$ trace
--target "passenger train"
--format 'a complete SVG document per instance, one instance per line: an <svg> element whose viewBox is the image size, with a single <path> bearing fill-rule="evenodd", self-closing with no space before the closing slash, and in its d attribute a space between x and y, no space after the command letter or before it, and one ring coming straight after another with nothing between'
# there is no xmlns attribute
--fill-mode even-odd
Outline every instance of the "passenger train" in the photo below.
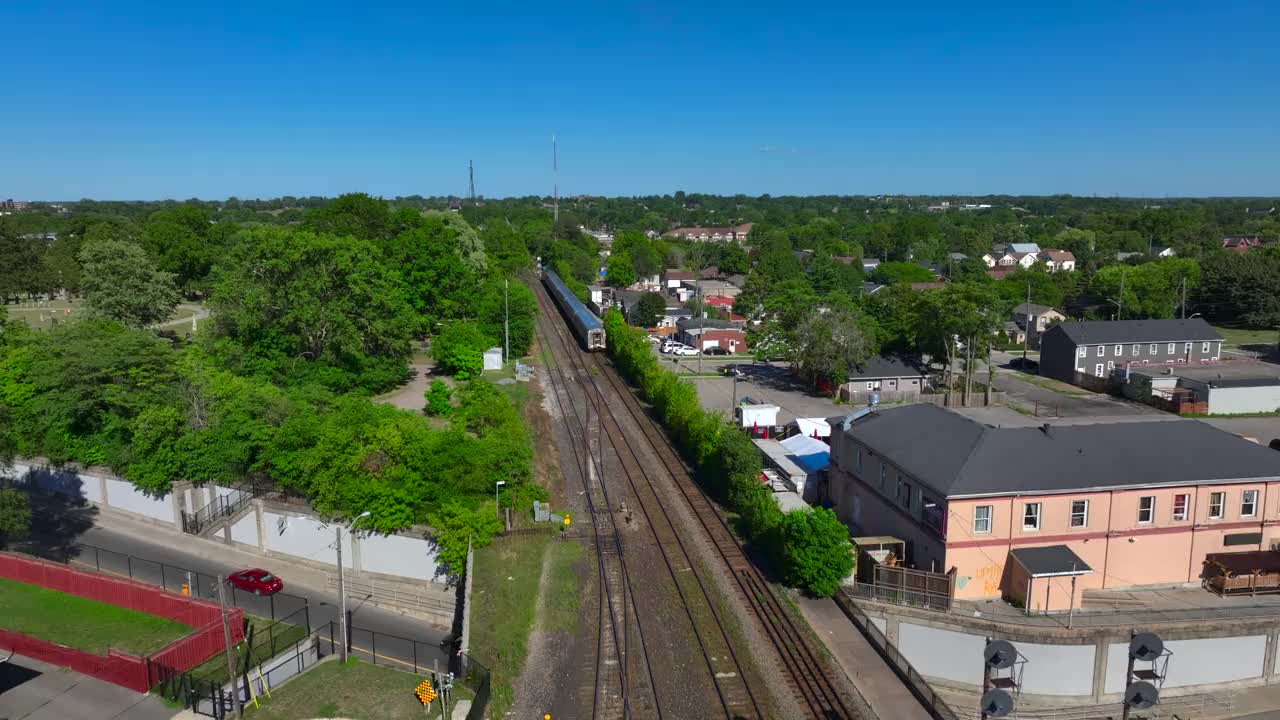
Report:
<svg viewBox="0 0 1280 720"><path fill-rule="evenodd" d="M558 306L583 347L590 351L600 351L606 349L606 334L600 319L589 310L567 287L553 270L543 269L543 282L551 296Z"/></svg>

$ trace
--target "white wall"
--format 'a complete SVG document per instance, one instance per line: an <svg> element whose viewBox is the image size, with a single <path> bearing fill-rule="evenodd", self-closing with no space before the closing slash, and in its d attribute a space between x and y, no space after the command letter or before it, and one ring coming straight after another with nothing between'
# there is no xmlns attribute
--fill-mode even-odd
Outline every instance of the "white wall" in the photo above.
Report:
<svg viewBox="0 0 1280 720"><path fill-rule="evenodd" d="M1173 653L1168 665L1168 676L1164 684L1165 688L1215 683L1261 677L1267 639L1265 635L1254 636L1165 641L1165 647ZM1128 643L1116 643L1109 646L1105 689L1107 693L1123 693L1128 654Z"/></svg>
<svg viewBox="0 0 1280 720"><path fill-rule="evenodd" d="M29 463L15 462L13 466L13 474L21 482L32 484L45 491L80 497L91 502L101 502L101 492L100 479L95 476L73 473L52 468L48 469L33 467Z"/></svg>
<svg viewBox="0 0 1280 720"><path fill-rule="evenodd" d="M283 514L264 510L265 534L266 550L298 556L302 558L328 564L336 564L336 553L332 546L335 538L335 529L310 517ZM353 562L350 544L350 534L344 531L342 535L343 567L351 567Z"/></svg>
<svg viewBox="0 0 1280 720"><path fill-rule="evenodd" d="M106 480L108 505L113 508L146 516L155 519L167 522L174 522L174 509L168 493L158 499L147 495L127 481L110 478Z"/></svg>
<svg viewBox="0 0 1280 720"><path fill-rule="evenodd" d="M438 561L432 545L424 539L400 536L368 535L359 538L361 570L427 580L435 578Z"/></svg>
<svg viewBox="0 0 1280 720"><path fill-rule="evenodd" d="M231 528L231 539L235 542L258 547L258 532L257 513L250 511L233 524Z"/></svg>
<svg viewBox="0 0 1280 720"><path fill-rule="evenodd" d="M978 685L982 684L982 652L985 646L985 638L975 635L900 622L897 647L920 674L949 681Z"/></svg>
<svg viewBox="0 0 1280 720"><path fill-rule="evenodd" d="M1092 690L1095 653L1095 645L1054 645L1017 642L1014 647L1028 659L1024 670L1022 691L1036 694L1066 696L1092 696Z"/></svg>
<svg viewBox="0 0 1280 720"><path fill-rule="evenodd" d="M1210 414L1228 414L1262 412L1274 412L1280 408L1280 385L1261 387L1217 388L1209 389L1208 410Z"/></svg>
<svg viewBox="0 0 1280 720"><path fill-rule="evenodd" d="M870 617L872 624L878 628L882 634L885 634L887 630L887 621L885 618L875 617Z"/></svg>

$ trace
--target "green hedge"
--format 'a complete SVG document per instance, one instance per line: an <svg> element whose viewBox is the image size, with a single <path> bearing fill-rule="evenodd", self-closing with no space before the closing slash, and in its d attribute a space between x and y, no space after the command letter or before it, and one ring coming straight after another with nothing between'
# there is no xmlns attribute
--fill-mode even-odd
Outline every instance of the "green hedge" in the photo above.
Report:
<svg viewBox="0 0 1280 720"><path fill-rule="evenodd" d="M782 553L784 515L773 500L769 489L759 481L762 468L760 454L748 436L734 427L721 414L704 410L699 403L694 386L671 372L660 367L643 330L627 326L618 310L608 310L604 319L609 354L620 373L640 389L642 395L652 406L680 450L697 469L696 478L708 491L742 519L742 531L750 542L763 550L769 559L778 563L787 581L817 595L832 595L839 583L812 581L813 574L797 566L794 553ZM824 561L844 570L837 573L842 580L853 567L850 547L846 540L819 551L831 555ZM832 517L821 519L838 521L830 511L819 508L814 512Z"/></svg>

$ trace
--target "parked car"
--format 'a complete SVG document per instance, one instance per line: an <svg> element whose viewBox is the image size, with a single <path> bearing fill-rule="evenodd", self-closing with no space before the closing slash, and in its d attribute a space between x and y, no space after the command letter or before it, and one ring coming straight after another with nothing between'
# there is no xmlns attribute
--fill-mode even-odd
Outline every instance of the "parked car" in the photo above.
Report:
<svg viewBox="0 0 1280 720"><path fill-rule="evenodd" d="M724 356L730 354L729 350L719 346L713 346L706 348L703 352L706 355Z"/></svg>
<svg viewBox="0 0 1280 720"><path fill-rule="evenodd" d="M1026 359L1018 357L1010 361L1009 366L1010 368L1023 370L1030 373L1034 372L1038 372L1039 366L1038 361L1028 358Z"/></svg>
<svg viewBox="0 0 1280 720"><path fill-rule="evenodd" d="M663 340L659 337L654 335L646 335L648 341L652 343L659 343Z"/></svg>
<svg viewBox="0 0 1280 720"><path fill-rule="evenodd" d="M682 344L678 344L673 347L671 352L676 355L681 356L695 356L698 354L697 350L689 346Z"/></svg>
<svg viewBox="0 0 1280 720"><path fill-rule="evenodd" d="M264 569L256 568L238 571L227 576L227 581L236 588L258 595L271 595L283 590L283 581Z"/></svg>

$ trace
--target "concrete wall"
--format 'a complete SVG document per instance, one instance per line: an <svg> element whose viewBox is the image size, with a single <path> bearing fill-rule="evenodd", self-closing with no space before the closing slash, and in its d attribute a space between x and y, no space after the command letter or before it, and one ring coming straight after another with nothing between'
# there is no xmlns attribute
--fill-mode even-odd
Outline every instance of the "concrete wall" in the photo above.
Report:
<svg viewBox="0 0 1280 720"><path fill-rule="evenodd" d="M257 512L250 512L233 524L230 530L232 541L259 548L261 547L258 529L259 529Z"/></svg>
<svg viewBox="0 0 1280 720"><path fill-rule="evenodd" d="M174 507L168 494L158 498L149 496L136 488L133 484L123 480L108 478L106 482L107 492L107 504L115 509L167 522L174 522Z"/></svg>
<svg viewBox="0 0 1280 720"><path fill-rule="evenodd" d="M360 537L357 541L359 545L360 565L363 571L382 573L431 581L436 575L438 562L436 554L431 544L419 538L400 536L369 535Z"/></svg>
<svg viewBox="0 0 1280 720"><path fill-rule="evenodd" d="M1211 388L1208 393L1209 414L1233 414L1240 413L1273 412L1280 410L1280 385L1274 386L1256 387Z"/></svg>
<svg viewBox="0 0 1280 720"><path fill-rule="evenodd" d="M1166 640L1165 647L1173 653L1168 666L1168 674L1164 687L1169 688L1238 681L1262 677L1264 673L1264 658L1267 641L1267 635L1177 640ZM1109 644L1105 688L1107 693L1119 693L1123 691L1128 654L1128 642Z"/></svg>
<svg viewBox="0 0 1280 720"><path fill-rule="evenodd" d="M20 482L28 484L47 492L53 492L74 497L79 497L89 502L98 503L102 502L102 478L92 475L62 471L54 469L46 469L23 462L15 462L13 466L15 476Z"/></svg>
<svg viewBox="0 0 1280 720"><path fill-rule="evenodd" d="M331 565L337 564L336 551L332 546L335 540L335 531L332 525L327 525L312 517L269 511L264 511L265 537L265 550L302 557L301 558ZM354 558L350 544L350 533L342 533L343 567L352 567Z"/></svg>

